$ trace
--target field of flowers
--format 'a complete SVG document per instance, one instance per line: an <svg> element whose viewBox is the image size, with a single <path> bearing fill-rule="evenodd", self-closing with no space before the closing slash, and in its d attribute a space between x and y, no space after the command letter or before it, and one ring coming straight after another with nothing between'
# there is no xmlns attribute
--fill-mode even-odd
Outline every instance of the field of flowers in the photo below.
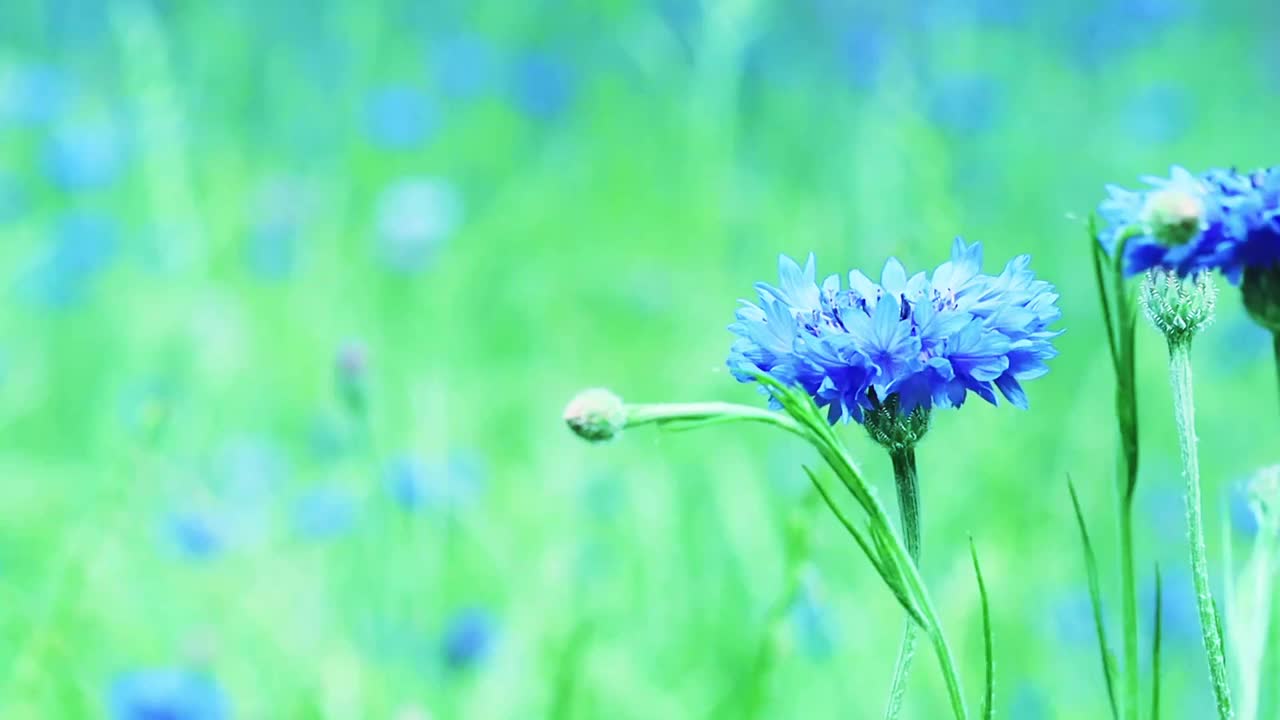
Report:
<svg viewBox="0 0 1280 720"><path fill-rule="evenodd" d="M1280 461L1280 272L1280 174L1250 173L1280 163L1280 8L1268 0L578 0L520 3L503 0L5 0L0 3L0 616L0 719L584 719L1008 718L1012 720L1280 719L1280 624L1270 590L1280 547L1280 481L1263 469ZM1202 518L1186 518L1187 478L1197 478Z"/></svg>

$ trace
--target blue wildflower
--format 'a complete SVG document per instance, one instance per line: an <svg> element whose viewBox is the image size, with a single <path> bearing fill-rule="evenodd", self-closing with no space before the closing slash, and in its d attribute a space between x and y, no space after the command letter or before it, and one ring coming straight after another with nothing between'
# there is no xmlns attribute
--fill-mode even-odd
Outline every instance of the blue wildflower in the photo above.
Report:
<svg viewBox="0 0 1280 720"><path fill-rule="evenodd" d="M37 261L24 281L23 291L33 300L51 307L64 308L74 305L85 297L99 272L105 268L116 250L116 227L108 217L86 213L74 212L60 218L47 250Z"/></svg>
<svg viewBox="0 0 1280 720"><path fill-rule="evenodd" d="M226 544L223 532L212 516L206 513L188 512L180 512L169 516L167 523L167 534L178 551L185 557L195 560L211 559L221 553Z"/></svg>
<svg viewBox="0 0 1280 720"><path fill-rule="evenodd" d="M278 281L287 278L296 266L304 223L309 204L306 191L298 182L284 177L276 177L268 180L258 192L253 203L246 242L246 258L249 268L258 276L267 280Z"/></svg>
<svg viewBox="0 0 1280 720"><path fill-rule="evenodd" d="M366 124L369 137L376 145L389 149L405 149L415 147L423 142L436 125L436 113L426 97L413 87L396 85L381 88L373 92L367 102L366 111Z"/></svg>
<svg viewBox="0 0 1280 720"><path fill-rule="evenodd" d="M459 34L444 39L433 49L432 60L438 85L447 96L458 99L469 99L481 95L493 82L497 65L495 50L481 35Z"/></svg>
<svg viewBox="0 0 1280 720"><path fill-rule="evenodd" d="M109 716L114 720L153 720L160 718L175 720L223 720L230 717L229 704L223 692L213 679L205 674L186 670L166 669L136 671L119 676L110 686L107 698Z"/></svg>
<svg viewBox="0 0 1280 720"><path fill-rule="evenodd" d="M836 634L832 613L823 600L821 584L814 573L806 572L800 591L788 612L792 636L800 650L809 658L815 660L829 659L835 652Z"/></svg>
<svg viewBox="0 0 1280 720"><path fill-rule="evenodd" d="M930 89L927 108L930 118L941 127L962 134L978 134L991 128L997 120L1002 109L1003 89L995 79L978 75L960 75L942 78Z"/></svg>
<svg viewBox="0 0 1280 720"><path fill-rule="evenodd" d="M349 493L335 487L327 487L312 491L304 495L295 506L294 517L295 528L300 535L310 540L325 540L334 538L345 533L353 527L356 517L355 503Z"/></svg>
<svg viewBox="0 0 1280 720"><path fill-rule="evenodd" d="M69 91L68 82L59 70L51 66L35 64L13 68L8 78L0 77L0 118L9 118L21 125L32 126L46 123L57 117L67 102Z"/></svg>
<svg viewBox="0 0 1280 720"><path fill-rule="evenodd" d="M95 118L68 124L55 130L46 145L44 158L48 174L57 186L64 190L73 191L102 187L112 182L123 168L125 159L124 145L117 127L104 118Z"/></svg>
<svg viewBox="0 0 1280 720"><path fill-rule="evenodd" d="M394 500L404 509L410 511L420 509L432 500L432 491L429 486L426 468L416 458L405 456L394 460L385 471L385 482L388 490Z"/></svg>
<svg viewBox="0 0 1280 720"><path fill-rule="evenodd" d="M473 667L487 659L493 647L495 636L495 628L493 619L489 613L480 608L468 608L457 613L450 621L444 633L442 648L443 658L447 666L457 671Z"/></svg>
<svg viewBox="0 0 1280 720"><path fill-rule="evenodd" d="M1158 267L1185 277L1206 270L1220 270L1232 283L1238 283L1245 267L1265 267L1280 262L1280 168L1245 174L1215 168L1197 176L1176 165L1168 178L1144 177L1149 188L1133 191L1109 185L1109 197L1097 209L1104 223L1098 237L1104 248L1114 256L1121 236L1131 235L1124 249L1124 272L1133 275Z"/></svg>
<svg viewBox="0 0 1280 720"><path fill-rule="evenodd" d="M827 410L831 423L841 419L863 422L864 413L892 403L903 416L922 408L961 406L970 392L997 405L997 390L1018 408L1028 405L1021 383L1047 373L1046 361L1057 354L1050 340L1060 334L1047 328L1061 316L1051 284L1034 279L1027 255L1013 259L999 277L981 274L982 246L955 240L951 260L939 266L930 277L922 272L910 277L896 258L887 261L878 285L857 270L850 272L847 290L835 274L817 285L813 255L803 269L786 255L779 258L780 287L758 282L759 305L744 300L730 331L738 336L727 363L740 382L752 382L756 373L766 373L783 383L801 387Z"/></svg>
<svg viewBox="0 0 1280 720"><path fill-rule="evenodd" d="M515 66L512 89L516 106L529 116L537 120L549 121L555 119L569 107L575 94L575 78L569 65L555 55L544 53L529 53L518 60Z"/></svg>
<svg viewBox="0 0 1280 720"><path fill-rule="evenodd" d="M456 230L462 220L463 205L460 193L447 181L431 178L407 178L398 181L384 189L376 202L376 254L387 267L398 272L412 273L422 270L440 247Z"/></svg>

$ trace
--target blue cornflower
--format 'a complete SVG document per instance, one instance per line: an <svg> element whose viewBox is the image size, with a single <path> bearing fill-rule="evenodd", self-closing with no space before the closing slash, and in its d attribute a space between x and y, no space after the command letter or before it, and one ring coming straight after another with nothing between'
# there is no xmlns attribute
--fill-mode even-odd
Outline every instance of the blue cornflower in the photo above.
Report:
<svg viewBox="0 0 1280 720"><path fill-rule="evenodd" d="M367 102L366 111L366 124L369 137L378 146L393 150L412 148L422 143L436 126L436 111L426 97L415 88L410 86L394 85L381 88L373 92Z"/></svg>
<svg viewBox="0 0 1280 720"><path fill-rule="evenodd" d="M1124 248L1124 272L1131 276L1157 267L1185 277L1206 270L1219 270L1233 283L1239 283L1244 268L1266 268L1280 262L1280 167L1243 174L1231 170L1213 169L1197 176L1175 165L1169 178L1143 178L1152 187L1134 192L1113 186L1107 187L1110 197L1098 207L1104 225L1098 236L1104 248L1113 255L1122 236L1131 236Z"/></svg>
<svg viewBox="0 0 1280 720"><path fill-rule="evenodd" d="M354 526L356 519L356 508L354 500L349 493L337 487L325 487L307 493L298 502L294 510L294 525L298 533L307 539L316 540L328 540L344 534Z"/></svg>
<svg viewBox="0 0 1280 720"><path fill-rule="evenodd" d="M767 373L782 383L800 386L827 410L831 423L841 419L863 422L865 412L891 405L904 416L920 409L961 406L970 391L996 405L998 389L1014 406L1026 407L1027 401L1021 382L1047 373L1045 361L1056 355L1049 326L1061 316L1051 284L1034 279L1027 255L1013 259L999 277L981 274L982 246L955 240L951 260L939 266L931 277L922 272L909 277L896 258L886 262L879 285L858 271L851 271L847 290L835 274L817 285L813 255L803 268L785 255L779 259L780 287L757 283L759 304L744 301L730 330L738 336L727 363L740 382L752 382L756 373Z"/></svg>
<svg viewBox="0 0 1280 720"><path fill-rule="evenodd" d="M229 704L223 692L213 679L205 674L186 670L170 669L156 669L131 672L120 676L110 685L107 700L110 717L114 720L153 720L157 718L176 720L221 720L230 717Z"/></svg>
<svg viewBox="0 0 1280 720"><path fill-rule="evenodd" d="M80 302L90 291L98 274L106 268L115 252L117 241L117 228L110 217L82 212L71 212L59 220L49 246L24 278L22 288L25 294L37 303L56 308L67 308Z"/></svg>
<svg viewBox="0 0 1280 720"><path fill-rule="evenodd" d="M550 53L532 52L523 56L516 62L513 72L513 99L518 109L535 120L548 121L557 119L572 104L576 91L576 80L572 67L558 56Z"/></svg>
<svg viewBox="0 0 1280 720"><path fill-rule="evenodd" d="M224 531L219 525L215 517L208 513L188 512L179 512L169 516L167 523L167 534L177 550L186 558L194 560L204 560L213 558L222 552L226 546Z"/></svg>
<svg viewBox="0 0 1280 720"><path fill-rule="evenodd" d="M394 500L404 509L408 511L418 510L432 501L432 489L429 485L426 468L415 457L403 456L392 462L385 472L385 482L388 490Z"/></svg>
<svg viewBox="0 0 1280 720"><path fill-rule="evenodd" d="M457 613L450 621L444 633L442 648L444 661L451 668L457 670L470 668L480 663L488 657L494 643L495 627L493 619L488 612L478 608L468 608Z"/></svg>

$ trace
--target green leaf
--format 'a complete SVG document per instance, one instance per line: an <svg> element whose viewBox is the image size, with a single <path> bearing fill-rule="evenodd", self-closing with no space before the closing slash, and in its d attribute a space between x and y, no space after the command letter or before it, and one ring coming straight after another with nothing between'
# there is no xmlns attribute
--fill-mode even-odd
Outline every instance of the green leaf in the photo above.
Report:
<svg viewBox="0 0 1280 720"><path fill-rule="evenodd" d="M903 581L899 574L891 569L892 564L883 559L883 543L876 533L872 532L873 541L868 540L866 533L855 525L834 501L811 468L802 466L806 473L828 507L861 549L891 592L909 615L911 619L922 627L927 626L920 610L908 595Z"/></svg>
<svg viewBox="0 0 1280 720"><path fill-rule="evenodd" d="M985 691L983 699L981 717L985 720L991 720L994 716L994 673L993 634L990 613L989 595L986 588L974 542L970 536L970 550L976 578L980 595L983 625L985 669Z"/></svg>
<svg viewBox="0 0 1280 720"><path fill-rule="evenodd" d="M1150 720L1159 720L1160 710L1160 666L1162 631L1162 579L1158 563L1155 568L1154 615L1154 625L1152 647L1152 699Z"/></svg>
<svg viewBox="0 0 1280 720"><path fill-rule="evenodd" d="M1073 482L1068 477L1068 485L1074 510L1081 534L1086 566L1088 586L1099 647L1103 672L1112 718L1118 720L1119 714L1115 696L1115 679L1114 660L1109 649L1103 617L1103 608L1096 557Z"/></svg>

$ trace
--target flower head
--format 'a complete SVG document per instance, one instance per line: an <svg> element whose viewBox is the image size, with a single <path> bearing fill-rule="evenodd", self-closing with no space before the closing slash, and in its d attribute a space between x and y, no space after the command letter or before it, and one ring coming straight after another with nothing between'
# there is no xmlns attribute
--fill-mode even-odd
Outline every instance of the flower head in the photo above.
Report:
<svg viewBox="0 0 1280 720"><path fill-rule="evenodd" d="M803 268L786 256L780 257L780 285L756 284L759 304L743 301L731 330L738 338L731 350L728 365L740 381L751 382L758 373L766 373L783 383L800 386L827 410L830 422L852 419L863 423L866 411L881 410L891 399L904 417L922 408L959 407L971 392L996 405L998 389L1013 405L1027 406L1021 382L1047 373L1046 360L1057 354L1050 340L1058 334L1048 328L1060 315L1052 285L1034 278L1027 255L1013 259L998 277L981 274L982 246L955 240L951 260L939 266L930 277L923 272L910 276L896 259L888 260L877 284L855 269L849 275L847 289L836 274L817 284L813 255Z"/></svg>
<svg viewBox="0 0 1280 720"><path fill-rule="evenodd" d="M473 667L484 661L493 649L496 631L493 619L487 611L479 608L467 608L454 615L449 622L442 640L442 652L445 663L452 669L461 670Z"/></svg>
<svg viewBox="0 0 1280 720"><path fill-rule="evenodd" d="M180 718L184 720L221 720L230 716L228 703L222 691L213 679L203 674L185 670L158 669L134 672L120 676L110 686L107 701L111 718L118 720L143 720L151 718Z"/></svg>
<svg viewBox="0 0 1280 720"><path fill-rule="evenodd" d="M566 407L563 414L565 422L575 434L593 443L611 440L621 433L627 422L626 408L622 400L609 390L601 388L594 388L583 391L574 397Z"/></svg>
<svg viewBox="0 0 1280 720"><path fill-rule="evenodd" d="M1245 175L1232 170L1212 169L1197 176L1175 165L1169 178L1144 177L1149 188L1135 191L1109 186L1109 198L1098 207L1105 225L1098 238L1109 254L1119 252L1122 238L1128 238L1123 249L1125 275L1132 276L1157 267L1187 277L1203 270L1219 270L1235 284L1247 268L1270 267L1280 261L1280 169L1262 170Z"/></svg>

